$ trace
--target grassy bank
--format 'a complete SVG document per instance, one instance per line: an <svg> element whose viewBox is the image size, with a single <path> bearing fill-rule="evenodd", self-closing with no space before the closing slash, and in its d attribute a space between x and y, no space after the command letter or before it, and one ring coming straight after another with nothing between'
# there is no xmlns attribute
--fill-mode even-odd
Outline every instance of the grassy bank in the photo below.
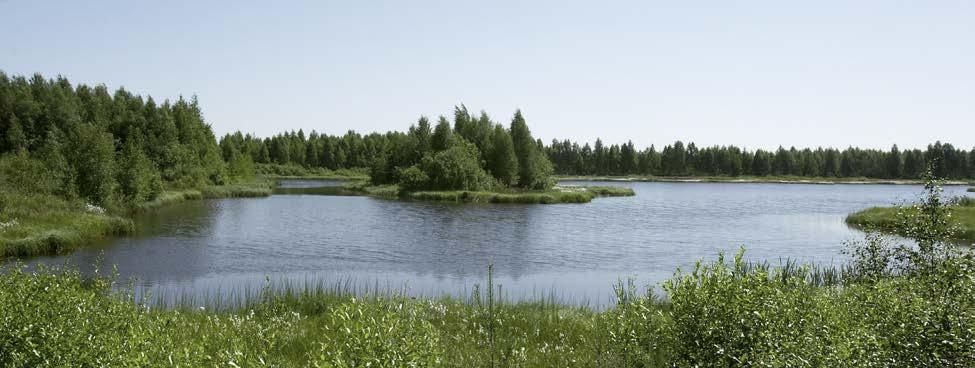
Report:
<svg viewBox="0 0 975 368"><path fill-rule="evenodd" d="M973 188L968 188L967 191L970 192L975 192L975 187L971 187Z"/></svg>
<svg viewBox="0 0 975 368"><path fill-rule="evenodd" d="M134 229L134 223L126 217L109 214L105 209L86 205L78 201L68 201L52 195L26 195L10 191L0 190L0 258L15 256L30 256L60 253L97 239L109 236L131 233Z"/></svg>
<svg viewBox="0 0 975 368"><path fill-rule="evenodd" d="M258 175L270 179L316 179L329 180L365 180L369 178L368 169L362 168L343 169L333 170L318 167L312 168L308 168L296 165L262 164L257 164L255 168Z"/></svg>
<svg viewBox="0 0 975 368"><path fill-rule="evenodd" d="M540 191L518 190L488 191L426 191L406 192L400 191L396 185L371 186L364 182L357 182L345 186L350 190L366 195L384 198L399 198L424 201L435 201L465 203L507 203L532 204L583 203L587 203L598 197L607 197L630 196L636 195L632 189L623 187L601 186L574 186L556 187L550 190Z"/></svg>
<svg viewBox="0 0 975 368"><path fill-rule="evenodd" d="M207 187L199 189L164 191L154 200L129 207L108 209L87 205L81 201L64 199L51 195L23 194L14 191L0 190L0 258L57 254L65 252L106 237L129 234L135 231L135 225L127 216L134 211L143 211L188 200L216 198L258 197L270 195L272 183L268 181L256 181L247 183Z"/></svg>
<svg viewBox="0 0 975 368"><path fill-rule="evenodd" d="M649 182L696 182L719 183L765 183L788 184L879 184L912 185L923 184L921 179L878 179L862 177L839 178L833 177L772 176L649 176L557 176L557 180L570 181L626 181ZM946 181L945 185L968 185L972 181Z"/></svg>
<svg viewBox="0 0 975 368"><path fill-rule="evenodd" d="M914 207L874 207L853 213L846 217L846 222L855 227L863 229L873 229L890 232L900 235L907 235L901 225L901 218L917 211ZM949 221L957 227L956 237L960 240L975 241L975 200L967 199L954 205L952 215Z"/></svg>
<svg viewBox="0 0 975 368"><path fill-rule="evenodd" d="M269 180L255 180L249 182L216 186L210 186L199 189L167 190L162 193L154 200L146 202L133 206L133 210L143 211L189 200L231 198L267 197L273 193L274 182Z"/></svg>

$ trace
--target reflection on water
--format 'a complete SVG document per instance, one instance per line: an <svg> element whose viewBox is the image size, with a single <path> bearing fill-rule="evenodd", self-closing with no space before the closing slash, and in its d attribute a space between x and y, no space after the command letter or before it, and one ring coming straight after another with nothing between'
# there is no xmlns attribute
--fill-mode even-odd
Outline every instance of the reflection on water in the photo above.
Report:
<svg viewBox="0 0 975 368"><path fill-rule="evenodd" d="M600 304L608 300L613 282L620 278L635 277L643 285L665 280L678 266L688 270L699 259L712 259L720 252L734 253L742 245L748 249L746 258L774 263L789 258L829 265L841 263L843 242L862 235L843 224L845 215L858 209L916 199L920 186L681 183L626 183L637 192L635 197L601 198L589 204L535 205L499 204L457 204L395 201L353 196L332 196L345 182L287 181L269 198L190 201L138 216L140 235L116 240L63 257L48 257L30 260L34 263L61 264L67 261L82 266L87 273L100 256L106 265L116 265L121 278L136 278L138 287L160 294L213 294L215 290L262 287L267 279L298 283L309 280L379 284L421 295L460 294L484 280L487 264L494 264L496 278L512 297L539 296L553 292L565 300ZM964 188L948 187L946 194L961 195Z"/></svg>

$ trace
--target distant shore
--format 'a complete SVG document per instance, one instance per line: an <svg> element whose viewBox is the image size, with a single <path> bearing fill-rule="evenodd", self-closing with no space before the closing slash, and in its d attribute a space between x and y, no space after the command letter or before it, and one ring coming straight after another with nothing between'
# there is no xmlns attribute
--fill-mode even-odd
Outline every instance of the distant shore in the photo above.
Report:
<svg viewBox="0 0 975 368"><path fill-rule="evenodd" d="M876 184L899 185L919 185L923 182L918 179L883 179L861 178L809 177L777 176L760 177L746 176L733 177L721 176L707 176L697 177L693 176L681 177L659 176L555 176L558 181L607 181L630 182L663 182L686 183L761 183L784 184L820 184L824 185L841 184ZM972 181L947 180L944 185L973 185Z"/></svg>

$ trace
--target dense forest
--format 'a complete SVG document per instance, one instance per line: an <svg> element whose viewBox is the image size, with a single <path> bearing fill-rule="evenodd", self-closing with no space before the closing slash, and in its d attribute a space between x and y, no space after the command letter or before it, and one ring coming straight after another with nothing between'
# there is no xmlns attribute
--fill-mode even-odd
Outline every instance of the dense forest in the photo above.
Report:
<svg viewBox="0 0 975 368"><path fill-rule="evenodd" d="M716 146L700 148L693 143L676 142L659 150L653 146L639 151L632 142L607 146L598 138L594 145L554 140L546 147L539 139L532 142L548 159L555 174L566 175L739 176L859 177L889 179L918 179L930 160L938 177L956 179L975 177L975 147L970 152L939 141L924 149L901 150L895 145L888 151L850 147L842 150L831 148L802 149L781 147L773 152L760 149L752 151L734 146ZM526 157L519 157L517 165L510 159L510 144L523 155L533 139L530 134L517 135L514 131L500 127L484 112L475 117L463 106L455 107L452 129L446 118L440 117L435 130L426 118L422 118L405 133L397 132L364 135L351 131L339 136L325 135L314 131L307 135L301 130L264 138L237 133L224 136L220 142L225 158L230 160L236 153L245 153L256 163L267 164L292 165L313 168L337 169L370 167L374 178L382 182L394 181L398 168L406 168L418 163L425 153L442 150L445 141L471 143L479 150L476 156L485 170L502 183L509 184L515 182ZM548 170L546 160L535 158L530 160ZM514 120L525 120L518 112Z"/></svg>
<svg viewBox="0 0 975 368"><path fill-rule="evenodd" d="M166 188L191 188L226 183L252 174L254 168L247 157L232 158L226 162L222 160L219 147L210 126L205 123L201 110L195 98L158 103L151 97L144 98L120 88L112 93L103 84L93 87L81 84L74 86L65 78L47 79L40 75L34 75L29 79L19 76L12 77L0 72L0 159L0 179L7 190L24 190L34 194L51 194L70 199L77 198L99 205L141 202L154 199Z"/></svg>

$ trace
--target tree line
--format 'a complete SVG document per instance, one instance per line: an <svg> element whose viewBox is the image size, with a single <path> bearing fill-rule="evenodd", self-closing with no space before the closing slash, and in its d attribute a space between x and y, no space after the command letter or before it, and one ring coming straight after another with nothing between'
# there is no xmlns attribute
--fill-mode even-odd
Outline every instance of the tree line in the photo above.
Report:
<svg viewBox="0 0 975 368"><path fill-rule="evenodd" d="M929 145L926 150L915 149L901 150L895 145L888 151L852 147L842 150L831 148L801 149L780 147L772 152L760 149L752 151L734 146L714 146L699 148L693 142L685 144L678 141L658 151L654 146L641 150L636 149L632 142L607 146L598 138L592 147L587 142L583 145L567 140L555 140L545 149L557 173L568 175L649 175L672 176L759 176L858 177L896 179L918 179L931 161L935 175L940 178L963 179L975 177L975 147L970 152L957 148L948 143L937 142Z"/></svg>
<svg viewBox="0 0 975 368"><path fill-rule="evenodd" d="M896 144L889 150L866 149L851 147L845 149L780 147L776 150L749 150L731 145L702 147L678 141L659 150L653 145L640 151L631 143L607 145L598 138L593 145L555 139L547 146L538 140L533 141L548 160L541 166L551 165L552 173L562 175L733 176L861 177L884 179L918 179L930 162L937 177L951 179L975 178L975 147L968 151L946 143L936 142L923 149L900 149ZM351 130L343 135L332 136L313 132L307 136L302 130L289 132L266 138L260 138L238 132L223 137L220 143L226 159L239 152L246 152L254 162L331 169L373 167L372 174L382 183L395 175L395 168L413 166L430 148L425 141L435 133L426 117L421 119L407 132L373 133L365 136ZM512 169L499 166L503 159L495 157L495 147L505 147L504 132L495 131L496 124L483 112L478 116L471 115L465 106L455 107L452 132L446 118L441 117L437 125L443 134L449 133L477 146L483 168L504 184L511 184L517 175L510 175ZM519 146L527 146L524 139Z"/></svg>
<svg viewBox="0 0 975 368"><path fill-rule="evenodd" d="M205 121L196 98L157 102L152 97L136 95L122 88L110 92L106 86L73 85L63 76L48 80L38 73L31 77L13 76L0 72L0 176L5 186L26 189L30 193L56 194L68 198L78 198L101 205L152 200L166 187L186 188L225 183L248 175L246 162L225 162L211 128Z"/></svg>
<svg viewBox="0 0 975 368"><path fill-rule="evenodd" d="M364 135L351 131L339 136L322 134L314 131L307 135L301 130L263 138L238 132L221 137L220 146L225 158L246 154L253 162L263 164L295 165L333 169L368 167L373 184L399 184L404 190L455 190L483 190L501 188L546 189L554 185L552 165L545 153L545 148L541 141L534 139L521 112L517 110L508 126L495 122L483 111L478 115L471 114L464 105L455 107L452 121L441 115L435 125L426 117L421 117L404 132L397 131Z"/></svg>

